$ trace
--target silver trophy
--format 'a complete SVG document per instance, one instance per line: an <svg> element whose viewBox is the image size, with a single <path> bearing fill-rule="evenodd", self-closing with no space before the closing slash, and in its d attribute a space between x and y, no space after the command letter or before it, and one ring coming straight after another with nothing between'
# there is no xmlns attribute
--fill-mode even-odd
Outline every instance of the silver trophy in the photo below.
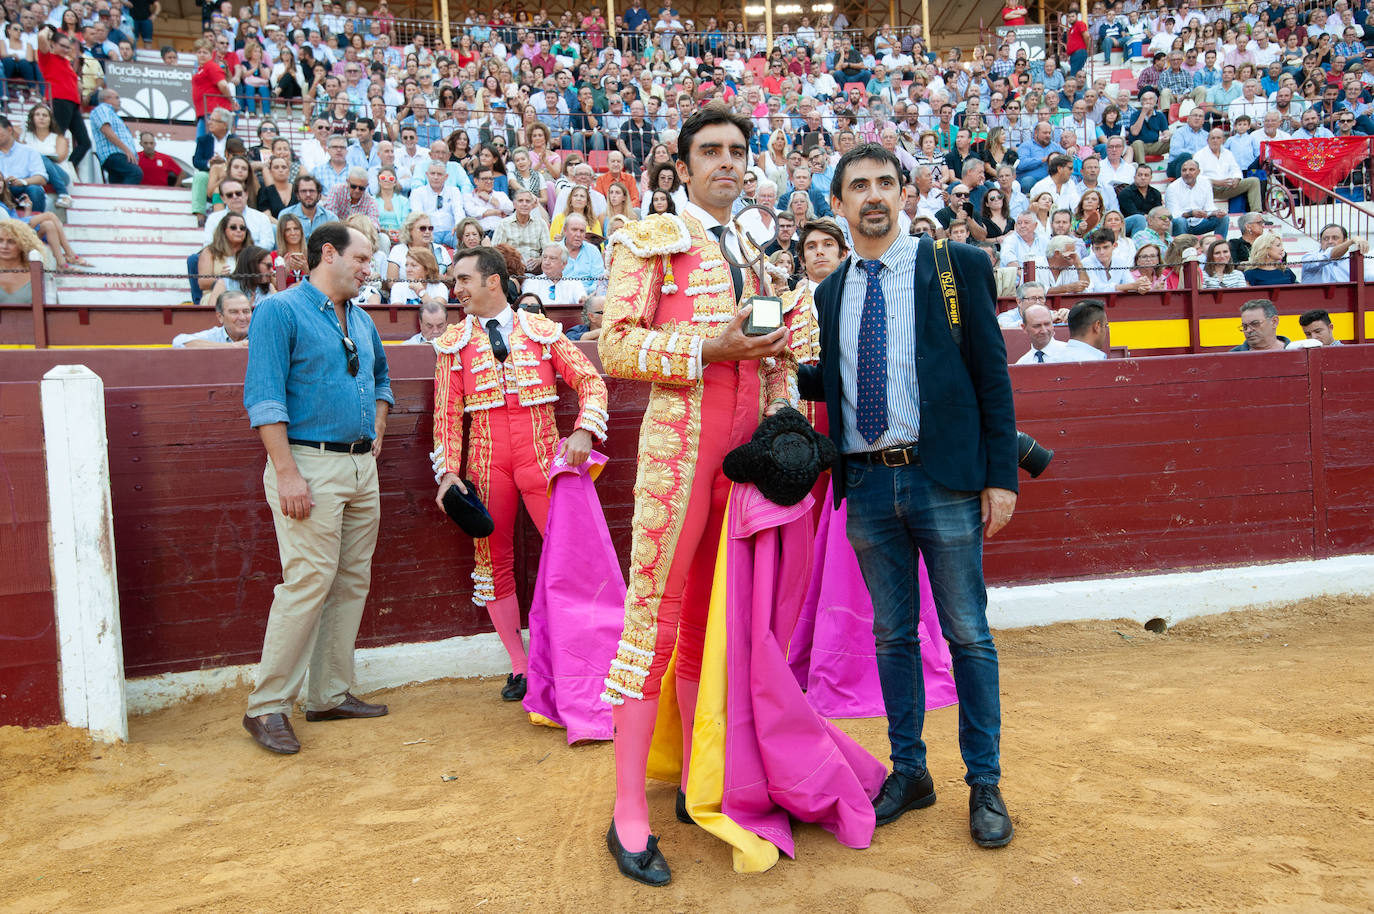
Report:
<svg viewBox="0 0 1374 914"><path fill-rule="evenodd" d="M778 237L776 215L766 207L751 203L732 216L723 233L721 244L722 256L731 264L742 271L753 268L762 294L752 296L740 304L753 306L743 331L749 336L762 336L776 331L782 324L782 300L772 294L772 282L769 273L770 264L765 249L776 241ZM743 218L754 209L774 217L772 228L766 228L758 218L751 220ZM737 259L729 242L732 237L735 241L735 246L742 260Z"/></svg>

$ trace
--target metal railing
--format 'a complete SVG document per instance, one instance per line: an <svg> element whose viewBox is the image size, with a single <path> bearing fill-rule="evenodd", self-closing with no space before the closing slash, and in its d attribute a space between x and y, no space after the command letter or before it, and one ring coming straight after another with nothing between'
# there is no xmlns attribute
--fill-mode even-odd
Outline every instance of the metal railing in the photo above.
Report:
<svg viewBox="0 0 1374 914"><path fill-rule="evenodd" d="M1368 146L1365 156L1344 179L1333 187L1324 186L1273 161L1268 154L1268 143L1261 144L1260 162L1268 177L1265 193L1265 209L1309 236L1318 239L1323 226L1332 223L1343 226L1351 237L1374 238L1374 183L1374 137L1362 137Z"/></svg>

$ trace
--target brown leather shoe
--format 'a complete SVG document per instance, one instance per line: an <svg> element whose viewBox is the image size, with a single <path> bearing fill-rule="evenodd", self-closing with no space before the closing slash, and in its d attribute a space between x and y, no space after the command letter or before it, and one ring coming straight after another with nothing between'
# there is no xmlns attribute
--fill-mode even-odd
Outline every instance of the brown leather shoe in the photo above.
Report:
<svg viewBox="0 0 1374 914"><path fill-rule="evenodd" d="M388 715L388 707L384 704L372 704L366 703L346 692L344 701L332 709L320 711L306 711L306 720L313 722L339 719L372 718Z"/></svg>
<svg viewBox="0 0 1374 914"><path fill-rule="evenodd" d="M253 717L245 715L242 722L244 727L257 743L270 751L281 754L294 754L299 752L300 746L287 715L279 713Z"/></svg>

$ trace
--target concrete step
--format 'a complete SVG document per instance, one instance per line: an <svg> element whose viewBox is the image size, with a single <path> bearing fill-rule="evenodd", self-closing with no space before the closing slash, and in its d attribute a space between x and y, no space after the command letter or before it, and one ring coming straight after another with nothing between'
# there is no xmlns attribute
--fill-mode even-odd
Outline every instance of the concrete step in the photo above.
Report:
<svg viewBox="0 0 1374 914"><path fill-rule="evenodd" d="M152 201L185 202L189 208L190 192L188 188L173 187L165 188L136 185L78 184L71 188L71 193L75 201L114 201L118 202L137 201Z"/></svg>
<svg viewBox="0 0 1374 914"><path fill-rule="evenodd" d="M179 212L169 208L162 208L155 205L144 207L133 204L126 204L116 209L104 208L87 209L76 207L67 210L67 226L96 226L119 229L155 229L159 230L176 229L196 229L196 219L188 210Z"/></svg>
<svg viewBox="0 0 1374 914"><path fill-rule="evenodd" d="M186 254L179 254L180 249L169 245L166 251L155 254L144 253L129 255L127 245L110 245L82 244L80 253L93 264L93 272L102 273L184 277L186 273ZM114 250L97 250L101 247L112 248Z"/></svg>
<svg viewBox="0 0 1374 914"><path fill-rule="evenodd" d="M164 290L104 291L96 292L86 289L66 289L60 288L54 291L55 303L68 306L97 304L106 305L131 305L177 306L189 302L189 287L180 291Z"/></svg>
<svg viewBox="0 0 1374 914"><path fill-rule="evenodd" d="M126 245L171 244L199 247L204 244L204 230L196 227L192 217L190 224L172 227L138 226L121 225L112 219L103 224L92 222L69 222L66 227L67 236L73 240L104 241L119 242Z"/></svg>

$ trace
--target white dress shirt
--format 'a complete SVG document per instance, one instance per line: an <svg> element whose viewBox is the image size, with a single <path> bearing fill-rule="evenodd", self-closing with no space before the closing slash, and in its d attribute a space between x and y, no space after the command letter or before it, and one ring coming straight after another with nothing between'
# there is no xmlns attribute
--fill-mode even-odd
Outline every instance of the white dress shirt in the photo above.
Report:
<svg viewBox="0 0 1374 914"><path fill-rule="evenodd" d="M1105 352L1080 340L1070 339L1064 345L1064 349L1057 361L1066 362L1104 360L1106 356Z"/></svg>
<svg viewBox="0 0 1374 914"><path fill-rule="evenodd" d="M269 250L275 249L276 238L274 226L268 214L246 206L241 214L252 237L252 243ZM212 243L216 226L231 212L227 208L208 214L204 230L205 245Z"/></svg>
<svg viewBox="0 0 1374 914"><path fill-rule="evenodd" d="M446 184L437 195L427 183L411 191L409 199L412 212L421 212L430 215L436 233L451 232L464 212L460 191Z"/></svg>
<svg viewBox="0 0 1374 914"><path fill-rule="evenodd" d="M488 200L484 200L474 192L462 194L462 206L466 215L478 220L485 232L493 232L503 217L514 212L514 206L510 199L502 192L493 190ZM501 215L482 215L492 208L501 210Z"/></svg>
<svg viewBox="0 0 1374 914"><path fill-rule="evenodd" d="M1061 189L1056 188L1052 178L1046 177L1036 182L1028 193L1028 198L1033 201L1042 193L1049 193L1054 199L1054 210L1065 209L1072 211L1077 205L1081 198L1081 194L1072 178L1066 181Z"/></svg>
<svg viewBox="0 0 1374 914"><path fill-rule="evenodd" d="M1088 293L1101 294L1116 292L1119 285L1129 281L1132 264L1130 259L1124 257L1114 248L1110 264L1105 268L1094 254L1081 258L1089 278Z"/></svg>
<svg viewBox="0 0 1374 914"><path fill-rule="evenodd" d="M1128 185L1133 184L1136 167L1135 163L1123 157L1122 161L1115 166L1106 158L1101 159L1101 168L1099 179L1100 183L1115 185L1119 184Z"/></svg>
<svg viewBox="0 0 1374 914"><path fill-rule="evenodd" d="M1209 214L1217 209L1211 183L1207 178L1198 176L1191 188L1182 177L1168 184L1164 197L1165 204L1175 218L1185 218L1185 212L1196 210Z"/></svg>
<svg viewBox="0 0 1374 914"><path fill-rule="evenodd" d="M1018 265L1026 261L1042 259L1046 256L1046 242L1037 236L1033 241L1027 242L1017 233L1013 232L1001 242L1001 250L1000 265Z"/></svg>
<svg viewBox="0 0 1374 914"><path fill-rule="evenodd" d="M1205 147L1193 155L1193 161L1198 164L1201 177L1213 182L1215 181L1242 178L1242 171L1234 155L1223 146L1219 154L1213 153L1209 147Z"/></svg>
<svg viewBox="0 0 1374 914"><path fill-rule="evenodd" d="M1067 343L1056 338L1052 338L1044 349L1044 357L1043 362L1048 363L1071 361L1075 360L1063 358L1068 348ZM1042 361L1036 357L1036 353L1041 351L1032 346L1026 353L1019 358L1015 364L1020 365L1038 363Z"/></svg>

